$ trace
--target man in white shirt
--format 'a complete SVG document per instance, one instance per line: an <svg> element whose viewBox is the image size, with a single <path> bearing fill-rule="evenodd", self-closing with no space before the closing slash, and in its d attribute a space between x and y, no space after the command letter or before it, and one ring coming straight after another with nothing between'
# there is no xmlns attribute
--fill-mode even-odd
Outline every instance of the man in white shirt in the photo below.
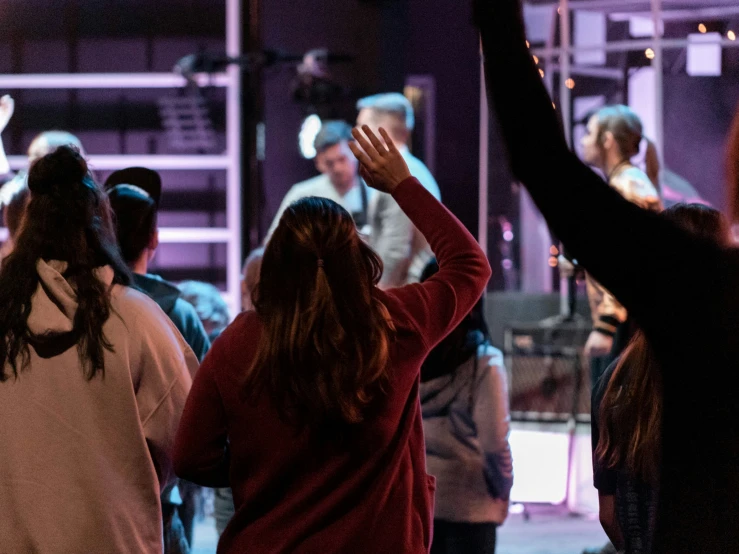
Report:
<svg viewBox="0 0 739 554"><path fill-rule="evenodd" d="M352 215L359 230L367 236L368 242L378 253L384 264L384 270L380 285L387 288L404 284L398 277L410 253L411 237L411 223L391 196L367 187L359 175L358 162L347 145L353 140L350 126L342 121L325 121L316 137L314 145L317 153L315 163L321 175L295 185L289 190L280 206L267 235L267 241L276 228L285 209L299 199L311 196L323 197L337 202Z"/></svg>
<svg viewBox="0 0 739 554"><path fill-rule="evenodd" d="M401 93L384 93L365 97L357 102L358 113L357 126L367 125L377 134L379 126L386 129L402 154L412 175L418 179L423 186L439 200L441 200L439 186L429 170L422 161L412 155L407 146L415 123L414 110L409 100ZM409 255L406 259L394 266L395 275L388 278L396 284L404 284L408 282L418 282L421 274L428 262L434 257L422 235L411 224L411 239ZM375 206L371 204L370 213L376 212ZM383 202L379 197L376 202ZM395 202L390 197L389 202Z"/></svg>

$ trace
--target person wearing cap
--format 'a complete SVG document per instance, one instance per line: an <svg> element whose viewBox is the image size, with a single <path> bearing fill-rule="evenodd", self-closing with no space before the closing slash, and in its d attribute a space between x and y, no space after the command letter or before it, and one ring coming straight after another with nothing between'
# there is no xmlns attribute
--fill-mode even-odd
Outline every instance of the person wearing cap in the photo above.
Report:
<svg viewBox="0 0 739 554"><path fill-rule="evenodd" d="M181 291L174 285L157 276L148 273L148 265L155 253L158 246L157 212L161 195L161 179L158 173L146 168L129 168L113 172L104 183L116 220L116 231L123 258L133 273L133 285L154 300L173 322L201 362L210 347L210 341L195 308L181 297ZM194 521L194 504L198 489L188 483L181 483L178 487L165 490L162 496L162 505L165 529L165 553L172 554L188 551L187 545L181 543L184 537L191 546Z"/></svg>
<svg viewBox="0 0 739 554"><path fill-rule="evenodd" d="M388 132L407 164L411 173L437 200L441 200L440 189L434 177L424 163L410 152L408 146L415 123L415 114L411 102L401 93L391 92L376 94L362 98L357 103L357 127L368 125L376 134L381 126ZM422 272L433 256L428 244L419 231L410 225L410 243L409 254L392 268L395 273L391 280L400 284L418 282ZM376 207L371 204L370 211L376 211Z"/></svg>

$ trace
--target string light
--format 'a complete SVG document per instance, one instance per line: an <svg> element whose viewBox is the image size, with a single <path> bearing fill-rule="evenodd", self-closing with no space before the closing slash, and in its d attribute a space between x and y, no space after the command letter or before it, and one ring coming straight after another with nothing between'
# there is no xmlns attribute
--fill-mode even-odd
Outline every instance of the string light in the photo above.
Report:
<svg viewBox="0 0 739 554"><path fill-rule="evenodd" d="M568 78L565 82L565 86L569 89L571 90L575 88L575 83L574 79L570 78Z"/></svg>
<svg viewBox="0 0 739 554"><path fill-rule="evenodd" d="M645 55L647 59L652 60L655 58L655 53L653 49L649 48L647 48L645 52Z"/></svg>
<svg viewBox="0 0 739 554"><path fill-rule="evenodd" d="M558 261L556 257L550 257L548 263L551 268L554 268L558 266Z"/></svg>
<svg viewBox="0 0 739 554"><path fill-rule="evenodd" d="M727 33L727 38L732 41L735 41L736 39L736 34L733 30L729 30Z"/></svg>
<svg viewBox="0 0 739 554"><path fill-rule="evenodd" d="M530 43L527 39L526 41L526 44L527 48L530 48Z"/></svg>
<svg viewBox="0 0 739 554"><path fill-rule="evenodd" d="M534 63L538 65L539 64L539 60L538 56L534 55L533 57Z"/></svg>
<svg viewBox="0 0 739 554"><path fill-rule="evenodd" d="M705 24L704 23L700 23L698 27L699 32L701 33L705 33L707 32L707 28Z"/></svg>
<svg viewBox="0 0 739 554"><path fill-rule="evenodd" d="M557 247L558 246L552 245L550 248L550 253L552 256L556 256L559 255L559 251Z"/></svg>
<svg viewBox="0 0 739 554"><path fill-rule="evenodd" d="M539 69L540 76L543 78L545 77L545 73L543 69Z"/></svg>

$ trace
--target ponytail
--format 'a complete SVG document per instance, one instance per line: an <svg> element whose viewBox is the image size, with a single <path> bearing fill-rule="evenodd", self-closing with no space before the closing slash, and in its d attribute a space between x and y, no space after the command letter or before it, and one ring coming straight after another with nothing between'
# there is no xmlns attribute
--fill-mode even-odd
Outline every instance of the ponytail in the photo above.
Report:
<svg viewBox="0 0 739 554"><path fill-rule="evenodd" d="M644 137L647 145L646 149L645 158L646 171L647 175L655 187L660 197L661 197L660 168L661 170L659 156L655 143L648 138Z"/></svg>

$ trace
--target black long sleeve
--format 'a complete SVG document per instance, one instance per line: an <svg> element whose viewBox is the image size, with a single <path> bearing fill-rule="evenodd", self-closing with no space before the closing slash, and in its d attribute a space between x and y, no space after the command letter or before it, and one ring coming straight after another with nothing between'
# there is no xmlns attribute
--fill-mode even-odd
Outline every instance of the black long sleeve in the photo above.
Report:
<svg viewBox="0 0 739 554"><path fill-rule="evenodd" d="M739 426L739 404L736 400L737 370L739 366L739 272L739 254L691 236L669 222L626 201L572 154L563 138L555 111L527 48L519 0L479 0L474 3L474 16L481 33L488 93L506 143L513 173L527 188L556 235L584 266L625 305L655 347L664 368L663 468L659 517L655 553L733 552L739 542Z"/></svg>

